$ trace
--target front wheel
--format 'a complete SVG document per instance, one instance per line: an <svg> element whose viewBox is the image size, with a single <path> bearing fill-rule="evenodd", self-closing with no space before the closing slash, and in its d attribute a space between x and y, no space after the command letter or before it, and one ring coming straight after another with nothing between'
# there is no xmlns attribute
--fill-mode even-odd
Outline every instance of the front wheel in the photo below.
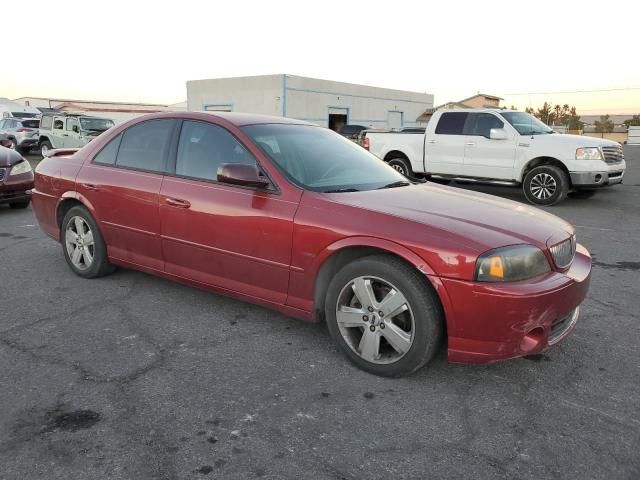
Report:
<svg viewBox="0 0 640 480"><path fill-rule="evenodd" d="M325 314L330 334L351 361L364 370L380 376L397 377L412 373L430 361L440 346L443 333L443 314L435 292L426 284L423 276L413 267L396 258L385 255L377 255L358 259L346 265L335 275L328 288L325 304Z"/></svg>
<svg viewBox="0 0 640 480"><path fill-rule="evenodd" d="M557 204L566 198L569 190L569 180L567 175L564 171L557 167L552 165L543 165L534 168L525 175L522 188L526 198L532 204L543 206L549 206Z"/></svg>
<svg viewBox="0 0 640 480"><path fill-rule="evenodd" d="M48 151L52 149L52 146L50 142L45 140L40 143L40 151L42 158L46 158Z"/></svg>
<svg viewBox="0 0 640 480"><path fill-rule="evenodd" d="M408 160L404 158L393 158L388 161L389 166L390 166L400 173L406 177L411 177L413 174L410 164Z"/></svg>
<svg viewBox="0 0 640 480"><path fill-rule="evenodd" d="M114 267L108 262L106 245L95 221L87 209L82 206L75 206L68 211L62 222L61 239L65 258L69 266L77 275L87 278L96 278L112 272Z"/></svg>

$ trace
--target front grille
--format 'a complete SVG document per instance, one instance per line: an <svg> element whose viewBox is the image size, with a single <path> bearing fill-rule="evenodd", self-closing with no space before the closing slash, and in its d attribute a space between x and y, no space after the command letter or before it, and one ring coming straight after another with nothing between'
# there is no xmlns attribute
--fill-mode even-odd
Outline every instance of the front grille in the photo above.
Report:
<svg viewBox="0 0 640 480"><path fill-rule="evenodd" d="M564 241L558 244L551 247L550 250L555 263L558 268L565 268L569 267L572 262L575 255L576 249L576 239L574 234L571 237Z"/></svg>
<svg viewBox="0 0 640 480"><path fill-rule="evenodd" d="M569 314L563 317L552 322L551 329L548 342L550 345L555 343L561 339L568 330L570 330L577 321L579 313L579 307L576 307L576 309L572 310Z"/></svg>
<svg viewBox="0 0 640 480"><path fill-rule="evenodd" d="M619 171L615 172L609 172L608 174L608 178L610 179L614 178L618 178L618 177L622 176L623 171Z"/></svg>
<svg viewBox="0 0 640 480"><path fill-rule="evenodd" d="M601 148L604 155L605 162L608 164L616 164L621 163L624 159L624 154L622 146L605 146Z"/></svg>
<svg viewBox="0 0 640 480"><path fill-rule="evenodd" d="M0 180L3 180L5 176L6 172L6 169L4 168L0 168Z"/></svg>

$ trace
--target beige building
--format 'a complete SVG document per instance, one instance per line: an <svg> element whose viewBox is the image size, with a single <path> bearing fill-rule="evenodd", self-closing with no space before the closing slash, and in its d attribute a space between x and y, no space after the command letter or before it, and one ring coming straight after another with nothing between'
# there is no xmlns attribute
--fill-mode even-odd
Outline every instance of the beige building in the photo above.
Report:
<svg viewBox="0 0 640 480"><path fill-rule="evenodd" d="M493 95L479 93L459 101L449 102L427 110L416 119L419 124L426 124L430 119L434 112L438 110L462 108L501 108L500 103L503 99Z"/></svg>

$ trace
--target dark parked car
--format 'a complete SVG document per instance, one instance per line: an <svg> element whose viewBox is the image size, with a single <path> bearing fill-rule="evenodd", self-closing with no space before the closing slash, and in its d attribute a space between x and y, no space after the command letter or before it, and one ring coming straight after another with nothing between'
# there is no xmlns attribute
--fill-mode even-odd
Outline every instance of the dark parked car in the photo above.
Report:
<svg viewBox="0 0 640 480"><path fill-rule="evenodd" d="M133 268L234 296L307 321L326 320L330 333L347 356L360 367L378 375L395 376L411 373L431 360L446 336L449 361L484 363L540 352L564 338L575 325L590 281L591 255L577 243L573 226L550 214L515 202L437 185L411 182L364 149L325 128L291 119L244 114L195 112L154 114L133 119L106 132L79 151L59 151L41 162L35 172L34 211L43 230L62 244L62 251L71 270L87 279L107 274L116 266Z"/></svg>
<svg viewBox="0 0 640 480"><path fill-rule="evenodd" d="M23 158L19 153L12 149L7 148L1 145L8 142L0 136L0 204L8 204L12 208L27 208L31 200L31 192L34 182L34 175L31 167L28 161Z"/></svg>
<svg viewBox="0 0 640 480"><path fill-rule="evenodd" d="M341 135L352 140L357 140L361 132L369 128L365 126L359 125L353 125L349 124L344 126L337 132Z"/></svg>

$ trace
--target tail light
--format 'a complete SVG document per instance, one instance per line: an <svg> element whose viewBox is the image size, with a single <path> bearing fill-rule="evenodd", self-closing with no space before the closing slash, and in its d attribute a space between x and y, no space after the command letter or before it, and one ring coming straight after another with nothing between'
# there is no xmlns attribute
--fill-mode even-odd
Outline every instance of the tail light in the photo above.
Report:
<svg viewBox="0 0 640 480"><path fill-rule="evenodd" d="M17 132L33 132L33 130L28 128L20 128L15 131Z"/></svg>
<svg viewBox="0 0 640 480"><path fill-rule="evenodd" d="M369 150L370 146L370 142L368 137L367 139L366 135L362 140L362 147L366 149L367 150Z"/></svg>

